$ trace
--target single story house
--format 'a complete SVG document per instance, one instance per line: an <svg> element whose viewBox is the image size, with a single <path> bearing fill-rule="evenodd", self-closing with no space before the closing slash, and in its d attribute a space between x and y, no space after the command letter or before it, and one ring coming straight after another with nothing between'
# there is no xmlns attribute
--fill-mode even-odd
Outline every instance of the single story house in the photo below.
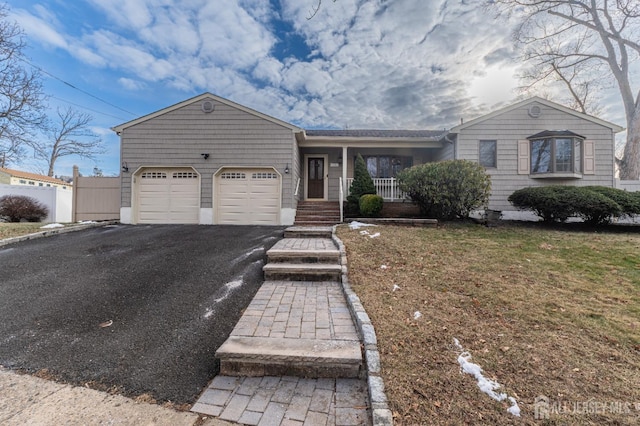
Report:
<svg viewBox="0 0 640 426"><path fill-rule="evenodd" d="M506 198L515 190L527 186L553 184L614 186L614 136L622 127L575 111L538 97L528 99L446 130L306 130L209 93L203 94L113 128L121 139L121 223L261 224L289 225L294 223L298 203L302 201L337 201L346 196L353 177L354 160L358 153L363 156L380 194L389 202L403 201L404 195L398 190L395 176L398 171L414 165L450 159L464 159L480 162L491 176L493 185L489 208L495 210L513 210Z"/></svg>

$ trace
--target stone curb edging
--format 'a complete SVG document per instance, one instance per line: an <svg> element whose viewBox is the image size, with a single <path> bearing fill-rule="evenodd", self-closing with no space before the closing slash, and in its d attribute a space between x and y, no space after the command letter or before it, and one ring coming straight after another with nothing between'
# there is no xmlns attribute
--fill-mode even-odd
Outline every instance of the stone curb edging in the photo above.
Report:
<svg viewBox="0 0 640 426"><path fill-rule="evenodd" d="M118 221L103 221L99 222L95 222L83 224L74 224L60 228L54 228L30 234L0 240L0 247L2 247L14 243L56 235L71 232L78 231L91 228L117 224L120 222Z"/></svg>
<svg viewBox="0 0 640 426"><path fill-rule="evenodd" d="M359 298L352 289L348 281L347 271L348 273L346 250L344 244L336 235L337 224L332 227L332 238L338 247L340 252L340 262L342 267L341 276L341 285L350 311L353 319L355 320L358 333L364 344L364 353L366 364L368 391L372 412L372 416L373 426L393 426L393 421L392 413L389 408L387 398L385 393L383 380L380 374L381 372L380 356L377 346L377 340L374 328Z"/></svg>

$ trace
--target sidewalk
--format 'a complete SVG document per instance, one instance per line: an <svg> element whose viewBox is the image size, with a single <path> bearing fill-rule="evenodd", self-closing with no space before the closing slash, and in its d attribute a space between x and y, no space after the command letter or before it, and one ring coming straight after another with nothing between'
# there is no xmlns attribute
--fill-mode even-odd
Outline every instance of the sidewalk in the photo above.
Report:
<svg viewBox="0 0 640 426"><path fill-rule="evenodd" d="M62 384L27 375L23 375L0 368L0 424L7 426L92 425L128 426L139 425L172 426L224 426L232 424L230 423L189 412L181 412L154 404L136 402L132 399L86 388Z"/></svg>

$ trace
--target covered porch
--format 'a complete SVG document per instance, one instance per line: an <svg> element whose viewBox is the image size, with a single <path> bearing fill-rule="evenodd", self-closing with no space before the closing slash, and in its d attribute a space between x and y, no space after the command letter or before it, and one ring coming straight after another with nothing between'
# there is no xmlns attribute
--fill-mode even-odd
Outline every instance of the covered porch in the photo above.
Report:
<svg viewBox="0 0 640 426"><path fill-rule="evenodd" d="M447 139L447 131L436 131L420 130L416 131L374 130L307 130L298 141L300 163L296 167L298 176L295 195L299 201L315 200L320 201L343 201L348 195L354 176L354 166L357 155L362 155L379 195L389 202L406 200L406 196L398 187L396 176L399 171L415 165L454 158L454 141Z"/></svg>

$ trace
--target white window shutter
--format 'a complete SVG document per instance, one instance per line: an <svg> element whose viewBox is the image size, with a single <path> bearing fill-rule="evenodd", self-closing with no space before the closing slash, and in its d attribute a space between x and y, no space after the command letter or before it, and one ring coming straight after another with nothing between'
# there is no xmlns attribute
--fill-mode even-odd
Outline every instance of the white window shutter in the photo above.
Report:
<svg viewBox="0 0 640 426"><path fill-rule="evenodd" d="M517 160L518 174L530 174L530 145L529 140L518 140L518 158Z"/></svg>
<svg viewBox="0 0 640 426"><path fill-rule="evenodd" d="M594 141L584 140L583 143L583 174L590 175L595 174L595 146Z"/></svg>

